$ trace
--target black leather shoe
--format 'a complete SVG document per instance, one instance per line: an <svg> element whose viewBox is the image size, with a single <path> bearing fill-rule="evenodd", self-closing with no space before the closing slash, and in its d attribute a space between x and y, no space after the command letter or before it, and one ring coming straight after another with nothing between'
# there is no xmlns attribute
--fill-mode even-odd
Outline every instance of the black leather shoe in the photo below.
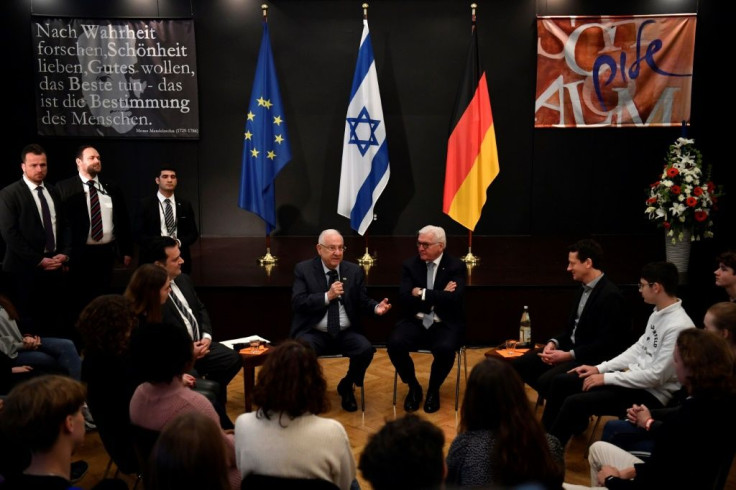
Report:
<svg viewBox="0 0 736 490"><path fill-rule="evenodd" d="M337 391L341 398L341 405L344 410L349 412L353 412L357 411L357 402L354 394L353 387L352 383L348 382L346 378L343 378L339 383L337 387Z"/></svg>
<svg viewBox="0 0 736 490"><path fill-rule="evenodd" d="M404 407L405 411L409 412L413 412L417 410L422 400L423 394L422 389L420 385L409 386L409 391L404 401Z"/></svg>
<svg viewBox="0 0 736 490"><path fill-rule="evenodd" d="M428 391L424 405L424 411L427 413L433 413L439 410L440 406L440 398L438 392L432 392Z"/></svg>

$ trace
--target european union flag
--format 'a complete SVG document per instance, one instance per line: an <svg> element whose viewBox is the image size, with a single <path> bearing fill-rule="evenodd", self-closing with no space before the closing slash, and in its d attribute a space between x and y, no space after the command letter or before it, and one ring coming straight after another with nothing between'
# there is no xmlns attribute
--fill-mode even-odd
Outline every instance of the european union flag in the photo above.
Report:
<svg viewBox="0 0 736 490"><path fill-rule="evenodd" d="M275 198L275 177L291 158L291 153L284 114L273 60L267 23L263 21L263 33L252 91L245 126L239 201L239 207L257 214L266 222L266 236L276 227Z"/></svg>

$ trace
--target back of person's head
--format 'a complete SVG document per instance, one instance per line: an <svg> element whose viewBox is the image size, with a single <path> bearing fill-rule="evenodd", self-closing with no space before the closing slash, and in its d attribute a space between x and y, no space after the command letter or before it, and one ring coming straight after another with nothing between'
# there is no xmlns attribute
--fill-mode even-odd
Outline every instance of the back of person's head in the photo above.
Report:
<svg viewBox="0 0 736 490"><path fill-rule="evenodd" d="M129 281L124 294L132 303L133 312L138 315L145 313L147 316L147 321L155 323L162 321L161 290L168 279L168 273L163 267L153 264L143 264L136 269L132 275Z"/></svg>
<svg viewBox="0 0 736 490"><path fill-rule="evenodd" d="M712 327L715 331L723 336L732 347L732 349L736 348L736 303L728 302L720 302L713 305L707 310L705 318L706 328Z"/></svg>
<svg viewBox="0 0 736 490"><path fill-rule="evenodd" d="M596 241L592 239L582 239L568 246L568 252L577 253L578 261L583 262L590 258L594 269L602 270L603 266L604 253L601 245Z"/></svg>
<svg viewBox="0 0 736 490"><path fill-rule="evenodd" d="M523 382L511 364L497 359L490 358L482 361L473 368L469 377L462 405L459 432L483 430L492 431L496 440L488 457L492 467L495 483L509 486L529 482L537 482L561 484L563 474L552 458L544 430L537 420L525 391Z"/></svg>
<svg viewBox="0 0 736 490"><path fill-rule="evenodd" d="M144 476L146 490L177 490L186 488L216 490L229 490L230 486L228 478L228 459L221 428L211 419L199 412L186 412L172 419L163 428L151 452L148 471Z"/></svg>
<svg viewBox="0 0 736 490"><path fill-rule="evenodd" d="M445 477L445 465L443 451L445 438L443 431L430 422L413 414L408 414L398 419L387 422L380 430L371 436L360 457L359 467L364 478L371 483L374 490L385 490L440 489Z"/></svg>
<svg viewBox="0 0 736 490"><path fill-rule="evenodd" d="M137 321L131 307L131 303L125 296L114 294L116 295L101 295L90 302L83 310L78 318L76 326L82 338L84 346L84 351L88 353L92 352L117 356L128 351L131 334L136 325Z"/></svg>
<svg viewBox="0 0 736 490"><path fill-rule="evenodd" d="M722 253L715 259L719 264L721 263L730 268L736 271L736 250L730 250Z"/></svg>
<svg viewBox="0 0 736 490"><path fill-rule="evenodd" d="M677 354L686 371L686 387L691 395L699 395L708 394L717 396L722 395L733 395L736 391L736 387L734 375L734 353L723 337L711 332L695 328L690 328L680 332L677 341Z"/></svg>
<svg viewBox="0 0 736 490"><path fill-rule="evenodd" d="M168 257L166 250L172 247L178 246L178 242L173 238L169 236L157 236L150 240L148 244L145 247L146 255L154 262L166 263Z"/></svg>
<svg viewBox="0 0 736 490"><path fill-rule="evenodd" d="M641 277L650 283L659 283L662 287L668 296L676 296L677 292L677 287L679 279L677 267L673 263L661 261L662 262L652 262L647 264L642 268Z"/></svg>
<svg viewBox="0 0 736 490"><path fill-rule="evenodd" d="M131 340L131 356L134 367L144 381L152 383L170 383L174 377L178 377L190 370L193 364L193 345L191 337L183 328L167 323L152 323L137 329Z"/></svg>
<svg viewBox="0 0 736 490"><path fill-rule="evenodd" d="M53 447L59 436L61 428L68 416L72 416L81 410L86 398L86 390L80 382L66 376L56 375L43 375L26 381L14 387L5 399L0 418L0 430L13 441L21 441L24 447L33 452L47 452Z"/></svg>
<svg viewBox="0 0 736 490"><path fill-rule="evenodd" d="M329 410L329 403L326 396L326 382L314 350L305 341L289 339L274 347L261 368L253 393L253 402L260 407L258 416L270 417L269 411L280 416L284 414L293 419L305 413L320 414Z"/></svg>

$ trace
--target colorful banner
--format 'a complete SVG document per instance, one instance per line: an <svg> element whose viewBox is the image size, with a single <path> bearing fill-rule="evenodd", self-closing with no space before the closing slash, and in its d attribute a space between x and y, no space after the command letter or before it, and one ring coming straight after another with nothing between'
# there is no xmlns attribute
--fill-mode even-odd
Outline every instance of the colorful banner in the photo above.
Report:
<svg viewBox="0 0 736 490"><path fill-rule="evenodd" d="M388 182L390 174L385 122L383 115L375 63L367 20L363 19L364 25L352 84L350 100L346 117L340 184L337 211L339 215L350 218L352 229L363 235L373 220L373 208Z"/></svg>
<svg viewBox="0 0 736 490"><path fill-rule="evenodd" d="M695 14L662 16L538 17L537 22L537 81L535 99L535 127L630 127L679 126L690 117L696 18Z"/></svg>
<svg viewBox="0 0 736 490"><path fill-rule="evenodd" d="M164 138L199 139L199 123L196 51L193 20L78 19L33 16L31 25L35 74L37 125L39 135L70 137Z"/></svg>
<svg viewBox="0 0 736 490"><path fill-rule="evenodd" d="M485 71L480 66L476 28L474 23L463 78L459 89L451 123L451 131L448 142L443 200L443 212L469 230L474 230L487 198L487 189L499 173L500 169L497 150L494 125Z"/></svg>
<svg viewBox="0 0 736 490"><path fill-rule="evenodd" d="M239 207L254 213L265 221L267 236L276 227L275 196L275 177L291 158L290 146L277 78L271 48L267 21L263 23L263 33L244 131L244 145L243 149L239 199L238 203Z"/></svg>

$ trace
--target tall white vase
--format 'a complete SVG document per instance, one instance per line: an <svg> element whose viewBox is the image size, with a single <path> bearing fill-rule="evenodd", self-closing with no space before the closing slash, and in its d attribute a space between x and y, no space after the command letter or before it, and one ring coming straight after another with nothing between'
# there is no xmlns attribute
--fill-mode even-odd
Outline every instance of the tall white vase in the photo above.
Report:
<svg viewBox="0 0 736 490"><path fill-rule="evenodd" d="M686 281L691 249L691 231L684 231L683 240L672 243L672 237L665 235L665 244L666 260L676 265L679 273L680 280L680 284L684 284Z"/></svg>

